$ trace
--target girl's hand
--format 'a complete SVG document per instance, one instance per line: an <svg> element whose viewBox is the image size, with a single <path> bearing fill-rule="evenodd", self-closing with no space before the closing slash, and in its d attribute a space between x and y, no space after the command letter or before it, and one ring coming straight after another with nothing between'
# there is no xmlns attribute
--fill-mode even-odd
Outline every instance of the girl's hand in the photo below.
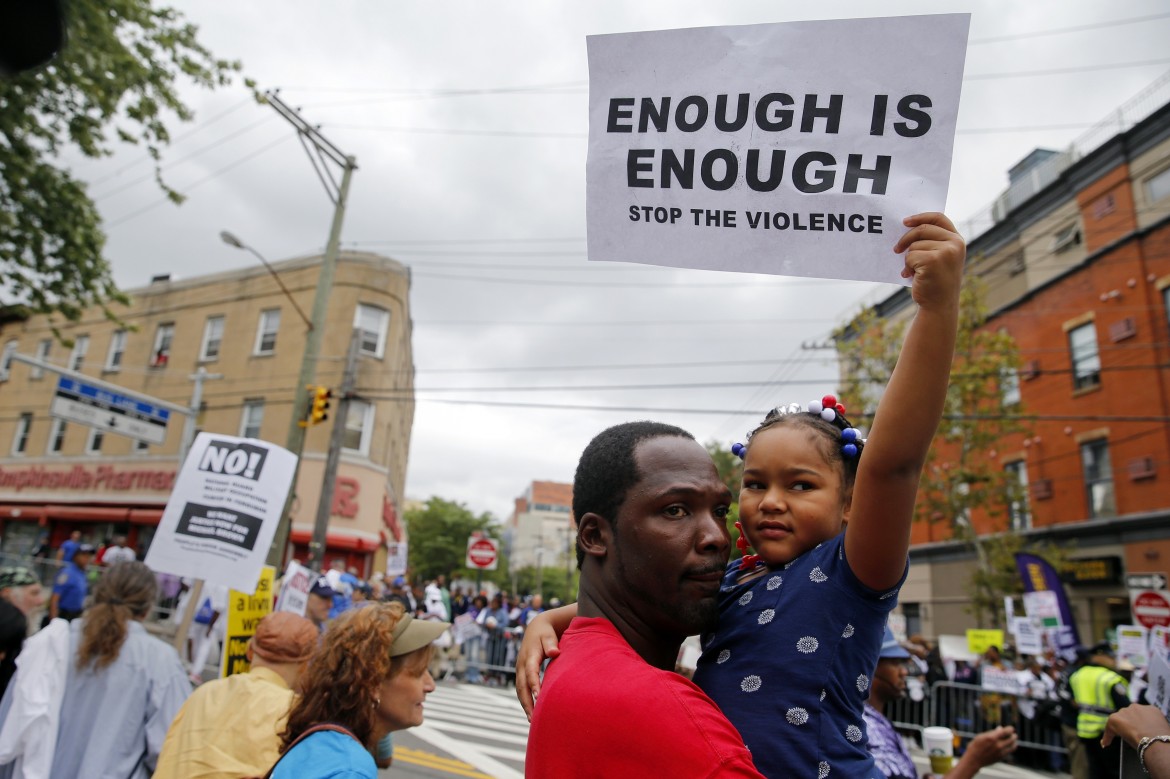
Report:
<svg viewBox="0 0 1170 779"><path fill-rule="evenodd" d="M517 654L515 687L517 696L526 715L530 721L540 686L541 666L546 658L554 658L559 655L558 635L546 611L538 615L526 627L520 648Z"/></svg>
<svg viewBox="0 0 1170 779"><path fill-rule="evenodd" d="M908 230L899 240L893 249L897 253L905 253L905 266L901 274L903 278L912 278L911 295L920 308L940 310L957 307L966 253L965 243L948 217L939 212L929 212L908 217L903 220Z"/></svg>

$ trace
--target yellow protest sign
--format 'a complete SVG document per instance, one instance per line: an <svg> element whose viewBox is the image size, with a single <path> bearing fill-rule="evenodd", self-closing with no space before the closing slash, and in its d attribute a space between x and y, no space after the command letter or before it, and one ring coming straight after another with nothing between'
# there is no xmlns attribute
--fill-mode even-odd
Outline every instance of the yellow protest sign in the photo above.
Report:
<svg viewBox="0 0 1170 779"><path fill-rule="evenodd" d="M1004 631L996 629L967 629L966 634L969 651L977 655L981 655L986 652L989 647L994 646L1001 651L1004 645Z"/></svg>
<svg viewBox="0 0 1170 779"><path fill-rule="evenodd" d="M232 589L229 593L226 633L221 672L221 677L246 672L251 668L246 653L249 641L255 633L256 626L260 619L272 611L273 604L274 568L270 566L263 566L254 596Z"/></svg>

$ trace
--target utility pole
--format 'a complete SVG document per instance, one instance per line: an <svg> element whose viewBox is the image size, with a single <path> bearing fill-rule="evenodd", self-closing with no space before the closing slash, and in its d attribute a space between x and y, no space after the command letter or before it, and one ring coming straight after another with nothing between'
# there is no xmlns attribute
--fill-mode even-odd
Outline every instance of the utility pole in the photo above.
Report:
<svg viewBox="0 0 1170 779"><path fill-rule="evenodd" d="M340 237L352 174L356 167L355 157L345 155L302 118L298 111L286 105L274 91L266 94L270 105L295 128L312 164L335 207L331 228L318 279L302 361L296 385L286 448L297 456L292 482L266 561L280 571L291 528L291 509L295 496L300 460L304 445L305 429L298 423L306 418L310 400L309 386L313 383L327 308L340 246ZM342 172L340 184L334 181L328 162L340 167Z"/></svg>
<svg viewBox="0 0 1170 779"><path fill-rule="evenodd" d="M222 374L209 374L204 366L200 366L196 372L187 377L194 382L190 403L191 412L186 418L180 441L178 464L178 471L181 471L194 439L197 419L202 402L204 381L223 378ZM186 642L191 623L202 598L203 579L196 579L193 583L172 644L181 657L187 657Z"/></svg>
<svg viewBox="0 0 1170 779"><path fill-rule="evenodd" d="M360 345L360 331L355 327L352 332L346 356L345 366L337 411L335 416L326 460L310 549L309 567L316 571L321 571L326 546L327 528L331 511L337 472L346 426L347 415L356 384L357 365Z"/></svg>

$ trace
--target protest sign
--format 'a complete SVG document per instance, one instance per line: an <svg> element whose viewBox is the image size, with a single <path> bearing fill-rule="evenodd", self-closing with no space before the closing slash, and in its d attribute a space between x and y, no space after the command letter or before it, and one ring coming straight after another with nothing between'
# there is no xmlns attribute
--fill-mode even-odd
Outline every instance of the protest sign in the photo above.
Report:
<svg viewBox="0 0 1170 779"><path fill-rule="evenodd" d="M967 629L966 634L969 651L978 655L982 655L992 646L1002 650L1004 643L1004 631L996 629Z"/></svg>
<svg viewBox="0 0 1170 779"><path fill-rule="evenodd" d="M1160 651L1150 653L1148 669L1148 682L1149 686L1146 692L1147 700L1153 705L1157 706L1166 716L1170 718L1170 663L1165 653Z"/></svg>
<svg viewBox="0 0 1170 779"><path fill-rule="evenodd" d="M1145 667L1148 663L1149 646L1148 641L1148 630L1142 625L1120 625L1116 627L1117 650L1116 655L1118 661L1128 661L1136 668Z"/></svg>
<svg viewBox="0 0 1170 779"><path fill-rule="evenodd" d="M587 174L588 259L811 277L909 283L900 277L904 259L892 253L907 215L945 208L970 14L945 14L669 30L589 36L587 41L590 78L590 123Z"/></svg>
<svg viewBox="0 0 1170 779"><path fill-rule="evenodd" d="M983 664L980 668L980 685L983 689L1016 695L1023 693L1025 689L1021 683L1016 671L1009 669L1002 669Z"/></svg>
<svg viewBox="0 0 1170 779"><path fill-rule="evenodd" d="M408 553L408 542L404 541L392 542L387 545L386 576L391 579L405 574L407 569Z"/></svg>
<svg viewBox="0 0 1170 779"><path fill-rule="evenodd" d="M971 651L968 646L968 641L966 636L944 634L938 637L938 644L941 657L945 660L964 660L970 662L978 661L979 655Z"/></svg>
<svg viewBox="0 0 1170 779"><path fill-rule="evenodd" d="M1014 617L1011 622L1011 631L1015 638L1016 647L1018 654L1038 655L1044 653L1043 638L1040 630L1034 622L1028 617Z"/></svg>
<svg viewBox="0 0 1170 779"><path fill-rule="evenodd" d="M270 566L263 566L260 577L249 593L230 589L227 614L227 626L222 657L221 675L225 677L237 673L245 673L251 668L246 652L249 642L256 632L256 625L263 617L271 612L273 607L272 597L275 569Z"/></svg>
<svg viewBox="0 0 1170 779"><path fill-rule="evenodd" d="M1058 593L1052 590L1038 590L1024 593L1023 598L1025 606L1025 611L1028 616L1040 621L1041 625L1046 628L1055 628L1062 624L1061 612Z"/></svg>
<svg viewBox="0 0 1170 779"><path fill-rule="evenodd" d="M290 452L269 442L202 432L195 440L180 471L145 560L146 564L156 571L200 579L250 593L256 585L287 496L297 458Z"/></svg>
<svg viewBox="0 0 1170 779"><path fill-rule="evenodd" d="M313 583L317 577L315 573L308 568L294 561L289 562L282 580L276 606L276 610L290 612L301 616L305 615L308 597Z"/></svg>

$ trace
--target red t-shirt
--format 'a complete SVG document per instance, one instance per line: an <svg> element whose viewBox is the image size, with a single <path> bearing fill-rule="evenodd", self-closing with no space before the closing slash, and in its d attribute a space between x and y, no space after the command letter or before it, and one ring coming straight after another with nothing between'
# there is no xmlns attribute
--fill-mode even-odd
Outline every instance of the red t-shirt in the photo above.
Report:
<svg viewBox="0 0 1170 779"><path fill-rule="evenodd" d="M654 668L637 654L607 619L577 617L560 640L561 655L550 664L540 690L528 740L525 772L526 778L568 779L572 777L660 777L704 779L711 777L760 777L740 736L710 698L693 683L678 674Z"/></svg>

